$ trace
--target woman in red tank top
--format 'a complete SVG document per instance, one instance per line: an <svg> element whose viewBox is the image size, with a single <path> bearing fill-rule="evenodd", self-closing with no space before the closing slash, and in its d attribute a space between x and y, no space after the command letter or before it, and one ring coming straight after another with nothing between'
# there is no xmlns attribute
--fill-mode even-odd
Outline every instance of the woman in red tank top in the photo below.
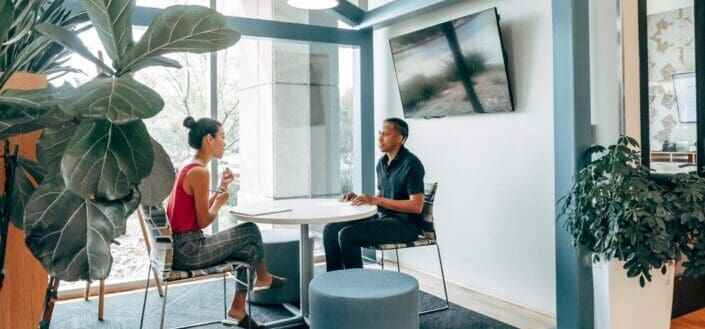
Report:
<svg viewBox="0 0 705 329"><path fill-rule="evenodd" d="M243 261L249 263L256 273L254 284L256 290L273 288L282 284L282 279L275 277L268 272L264 260L264 252L261 234L257 226L252 223L243 223L209 236L204 236L201 230L209 226L216 217L220 209L228 199L228 186L234 179L233 173L228 168L224 171L217 192L210 196L209 189L210 179L206 164L214 158L222 159L225 144L223 127L218 121L208 118L202 118L197 121L188 116L184 121L184 126L189 129L188 141L190 146L198 150L193 160L179 171L168 202L167 215L172 229L174 241L174 251L173 268L183 270L198 269L220 264L228 260ZM227 316L234 318L233 324L243 328L261 328L255 322L250 320L245 309L245 302L247 289L244 285L236 284L236 293ZM237 275L241 282L246 282L247 273L240 271Z"/></svg>

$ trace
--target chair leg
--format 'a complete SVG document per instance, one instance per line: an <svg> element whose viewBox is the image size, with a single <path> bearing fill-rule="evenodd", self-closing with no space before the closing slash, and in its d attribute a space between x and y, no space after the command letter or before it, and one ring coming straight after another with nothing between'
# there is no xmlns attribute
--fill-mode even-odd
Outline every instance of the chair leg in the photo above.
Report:
<svg viewBox="0 0 705 329"><path fill-rule="evenodd" d="M441 273L442 277L442 281L444 290L445 301L445 305L441 307L421 312L418 314L421 315L449 309L449 302L446 283L445 278L440 251L440 247L436 242L435 246L436 245L438 256Z"/></svg>
<svg viewBox="0 0 705 329"><path fill-rule="evenodd" d="M450 307L449 306L449 300L448 298L447 287L443 268L441 255L440 250L438 243L436 243L437 250L439 262L439 264L441 272L445 298L446 304L446 308Z"/></svg>
<svg viewBox="0 0 705 329"><path fill-rule="evenodd" d="M105 280L101 279L99 283L99 294L98 313L98 317L99 321L103 321L104 307L104 302L105 284Z"/></svg>
<svg viewBox="0 0 705 329"><path fill-rule="evenodd" d="M226 279L227 275L225 272L223 275L223 293L224 319L227 319L227 305L226 288L227 290Z"/></svg>
<svg viewBox="0 0 705 329"><path fill-rule="evenodd" d="M384 257L385 253L384 255L384 250L382 250L381 253L381 269L384 270L384 265L385 267L384 263L385 263Z"/></svg>
<svg viewBox="0 0 705 329"><path fill-rule="evenodd" d="M86 287L84 295L84 299L85 301L89 301L90 296L91 282L87 280L86 283Z"/></svg>
<svg viewBox="0 0 705 329"><path fill-rule="evenodd" d="M159 274L156 269L153 272L153 274L157 289L159 296L162 297L164 296L161 283L161 279L159 276Z"/></svg>
<svg viewBox="0 0 705 329"><path fill-rule="evenodd" d="M251 270L253 270L249 267L246 267L247 275L247 299L246 297L248 310L247 309L248 319L248 328L252 328L252 321L251 300L251 293L254 283L251 279Z"/></svg>
<svg viewBox="0 0 705 329"><path fill-rule="evenodd" d="M398 248L395 248L395 253L396 257L397 269L399 273L400 271L400 266L399 257Z"/></svg>
<svg viewBox="0 0 705 329"><path fill-rule="evenodd" d="M140 329L144 328L143 327L144 318L146 305L147 295L149 287L149 281L151 273L152 268L151 265L151 261L149 266L146 283L142 310L141 314Z"/></svg>
<svg viewBox="0 0 705 329"><path fill-rule="evenodd" d="M162 308L160 324L160 329L163 329L164 327L165 312L167 299L168 288L169 282L167 281L166 280L165 285L164 294Z"/></svg>

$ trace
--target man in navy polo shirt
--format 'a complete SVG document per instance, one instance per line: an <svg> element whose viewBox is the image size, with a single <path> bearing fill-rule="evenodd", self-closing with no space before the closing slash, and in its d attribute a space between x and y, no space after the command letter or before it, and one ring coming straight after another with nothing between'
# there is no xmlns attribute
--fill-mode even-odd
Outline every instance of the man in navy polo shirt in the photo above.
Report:
<svg viewBox="0 0 705 329"><path fill-rule="evenodd" d="M378 190L376 196L358 195L351 192L341 195L341 201L351 201L353 205L369 204L378 206L378 214L370 218L349 222L327 224L324 229L323 236L328 271L362 267L361 247L390 243L404 243L416 240L421 232L421 217L424 199L424 167L418 158L404 147L409 131L407 123L400 118L388 118L379 132L378 143L379 149L386 154L381 157L376 167Z"/></svg>

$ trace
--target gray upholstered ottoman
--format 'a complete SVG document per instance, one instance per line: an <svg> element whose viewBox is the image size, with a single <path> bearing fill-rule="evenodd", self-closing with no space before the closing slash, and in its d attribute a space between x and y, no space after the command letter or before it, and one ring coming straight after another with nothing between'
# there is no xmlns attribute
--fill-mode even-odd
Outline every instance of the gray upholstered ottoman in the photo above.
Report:
<svg viewBox="0 0 705 329"><path fill-rule="evenodd" d="M365 269L353 269L348 270L328 272L314 278L310 285L309 295L310 305L310 329L357 329L361 328L372 329L411 329L419 327L418 303L419 296L418 289L418 282L411 276L399 272Z"/></svg>
<svg viewBox="0 0 705 329"><path fill-rule="evenodd" d="M299 248L300 230L277 230L263 230L262 234L265 250L266 262L269 272L280 277L287 278L284 286L278 289L266 290L259 291L252 293L251 298L252 303L263 305L272 305L298 301L300 299ZM309 253L314 252L309 249Z"/></svg>

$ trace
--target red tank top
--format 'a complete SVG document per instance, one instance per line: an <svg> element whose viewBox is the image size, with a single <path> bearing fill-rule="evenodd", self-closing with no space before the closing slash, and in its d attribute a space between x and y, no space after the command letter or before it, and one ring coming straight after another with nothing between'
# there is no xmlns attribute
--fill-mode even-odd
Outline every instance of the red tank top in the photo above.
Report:
<svg viewBox="0 0 705 329"><path fill-rule="evenodd" d="M188 232L199 231L200 229L197 222L197 217L194 196L187 194L183 187L183 183L187 173L194 167L199 166L204 167L199 163L190 163L183 167L178 173L171 193L169 199L167 209L167 214L171 228L173 234Z"/></svg>

